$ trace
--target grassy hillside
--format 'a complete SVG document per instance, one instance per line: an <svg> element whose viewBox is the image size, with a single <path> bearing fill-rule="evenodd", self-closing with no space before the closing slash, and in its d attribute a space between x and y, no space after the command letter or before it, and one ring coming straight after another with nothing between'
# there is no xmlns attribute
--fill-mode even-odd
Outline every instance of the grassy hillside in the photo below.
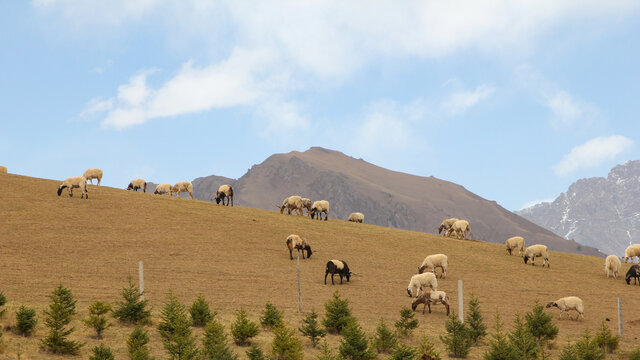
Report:
<svg viewBox="0 0 640 360"><path fill-rule="evenodd" d="M89 200L55 195L59 182L13 175L0 176L0 186L3 190L0 205L0 289L8 299L8 315L1 321L5 326L15 324L15 310L23 304L37 308L40 321L34 338L22 338L6 330L4 337L9 346L2 358L42 359L57 358L38 351L39 340L45 333L42 314L48 303L48 296L59 283L71 288L78 301L79 318L86 318L88 305L97 299L114 303L121 299L119 292L126 285L128 275L137 280L138 260L144 261L146 298L152 303L156 323L163 301L170 290L189 306L201 293L221 315L227 331L235 310L242 305L256 321L267 300L284 310L287 323L297 328L302 316L297 312L296 262L289 259L284 239L292 232L309 239L315 254L308 260L301 260L302 298L305 311L313 308L324 314L323 305L336 289L350 301L353 310L367 332L372 333L380 317L392 324L398 317L399 308L411 305L405 290L410 277L427 254L447 253L450 264L447 279L439 281L439 288L449 293L457 310L457 279L463 279L467 301L472 292L478 296L487 325L491 325L497 309L510 330L514 314L529 311L537 301L544 303L563 296L576 295L585 301L585 321L557 320L558 309L551 310L560 329L558 348L578 336L587 328L595 330L604 318L612 318L611 328L617 328L616 297L623 298L625 337L621 346L629 348L637 343L640 327L640 287L627 286L623 280L607 279L603 271L603 259L551 251L551 269L524 265L520 257L506 255L502 245L448 239L435 235L346 222L332 219L327 222L270 211L238 207L224 207L206 202L164 197L104 187L89 186ZM411 342L415 344L422 334L429 334L442 350L437 334L443 333L445 317L442 306L434 306L432 315L417 314L421 325ZM326 260L344 259L356 274L347 285L322 285ZM125 358L126 338L133 328L117 324L105 332L105 343L116 351L116 358ZM79 321L73 338L88 343L83 350L83 359L88 357L89 349L99 343ZM150 328L154 356L166 358L155 326ZM263 330L257 341L264 347L270 345L271 334ZM469 357L480 358L484 348L475 348ZM305 340L305 349L309 359L316 353ZM331 336L330 343L337 344L340 338ZM235 348L244 359L244 348ZM630 265L623 264L623 275Z"/></svg>

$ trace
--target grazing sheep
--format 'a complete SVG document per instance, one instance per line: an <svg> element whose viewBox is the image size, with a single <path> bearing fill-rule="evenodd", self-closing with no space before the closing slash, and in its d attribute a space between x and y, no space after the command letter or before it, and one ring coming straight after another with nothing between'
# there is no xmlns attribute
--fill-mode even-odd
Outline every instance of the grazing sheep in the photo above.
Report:
<svg viewBox="0 0 640 360"><path fill-rule="evenodd" d="M454 233L456 234L456 238L463 239L467 239L467 235L468 236L470 241L470 227L468 221L464 220L457 220L457 221L453 223L447 234L449 237Z"/></svg>
<svg viewBox="0 0 640 360"><path fill-rule="evenodd" d="M569 317L568 310L575 310L578 314L575 320L577 320L579 315L584 320L584 314L583 316L584 310L583 302L580 298L573 296L568 297L564 297L557 300L551 302L546 305L546 308L555 307L560 309L560 318L562 318L562 314L566 312Z"/></svg>
<svg viewBox="0 0 640 360"><path fill-rule="evenodd" d="M364 214L363 214L359 212L354 212L356 213L351 213L348 218L348 221L352 222L363 223L364 221Z"/></svg>
<svg viewBox="0 0 640 360"><path fill-rule="evenodd" d="M615 255L610 255L606 257L605 261L605 265L604 269L607 275L608 278L610 274L611 273L614 278L617 278L618 273L621 267L621 262L619 258Z"/></svg>
<svg viewBox="0 0 640 360"><path fill-rule="evenodd" d="M326 285L326 279L328 274L331 274L332 285L334 285L334 274L338 274L340 277L340 284L344 283L343 282L343 277L346 277L347 282L349 282L351 274L350 270L347 264L344 260L331 260L327 262L324 280L324 284Z"/></svg>
<svg viewBox="0 0 640 360"><path fill-rule="evenodd" d="M625 250L625 255L624 260L626 264L627 260L627 259L631 259L631 262L633 262L633 257L638 256L640 260L640 244L630 244Z"/></svg>
<svg viewBox="0 0 640 360"><path fill-rule="evenodd" d="M154 192L154 194L158 194L162 195L163 194L167 194L171 195L171 188L172 188L171 184L161 184L157 186Z"/></svg>
<svg viewBox="0 0 640 360"><path fill-rule="evenodd" d="M286 244L289 250L290 254L290 259L293 260L292 252L295 248L299 254L302 250L302 258L305 259L305 255L304 251L307 250L307 254L306 258L310 258L312 254L311 248L306 239L300 237L300 236L294 234L290 234L286 240Z"/></svg>
<svg viewBox="0 0 640 360"><path fill-rule="evenodd" d="M191 182L187 181L179 181L181 182L177 182L172 188L171 191L171 195L172 197L175 192L179 198L180 194L181 193L186 192L188 193L191 200L193 200L193 186Z"/></svg>
<svg viewBox="0 0 640 360"><path fill-rule="evenodd" d="M281 215L286 207L287 210L289 215L293 212L291 211L296 211L299 215L303 215L303 206L302 199L301 197L297 195L292 195L294 196L290 196L283 200L282 206L275 205L280 209L280 210Z"/></svg>
<svg viewBox="0 0 640 360"><path fill-rule="evenodd" d="M325 222L328 218L329 209L330 205L329 202L325 200L321 200L319 201L315 201L312 206L311 211L311 218L313 219L315 215L320 221L322 218L321 212L325 214Z"/></svg>
<svg viewBox="0 0 640 360"><path fill-rule="evenodd" d="M4 166L0 166L0 174L7 174L8 172L7 173L7 168Z"/></svg>
<svg viewBox="0 0 640 360"><path fill-rule="evenodd" d="M75 177L71 177L66 179L59 187L57 191L58 196L60 196L63 189L68 188L69 197L73 197L73 188L78 188L82 190L81 198L85 198L88 199L87 185L86 183L87 181L85 177L81 176L77 176Z"/></svg>
<svg viewBox="0 0 640 360"><path fill-rule="evenodd" d="M422 294L412 302L412 309L414 312L419 304L424 304L423 315L427 306L429 310L429 313L431 313L431 304L443 304L446 309L446 315L449 316L450 312L450 307L448 303L449 298L444 291L436 291L432 290L428 293L425 292Z"/></svg>
<svg viewBox="0 0 640 360"><path fill-rule="evenodd" d="M443 221L438 229L438 234L441 234L444 230L445 237L449 231L449 230L453 224L454 223L460 219L454 218L448 218L450 219L446 219Z"/></svg>
<svg viewBox="0 0 640 360"><path fill-rule="evenodd" d="M632 265L629 269L625 276L625 280L628 285L630 285L630 281L632 277L634 280L634 285L639 284L640 284L640 265Z"/></svg>
<svg viewBox="0 0 640 360"><path fill-rule="evenodd" d="M101 169L95 168L93 169L89 169L85 171L83 175L87 180L88 182L89 180L93 186L93 179L97 179L98 181L97 185L100 186L100 183L103 175L103 171Z"/></svg>
<svg viewBox="0 0 640 360"><path fill-rule="evenodd" d="M433 290L437 290L437 280L435 275L431 272L425 272L427 273L417 274L412 276L409 284L407 288L407 293L411 298L415 288L415 296L418 297L423 287L429 286Z"/></svg>
<svg viewBox="0 0 640 360"><path fill-rule="evenodd" d="M521 257L524 251L524 240L522 237L518 236L514 236L506 240L505 244L506 246L506 250L509 255L513 255L513 250L518 249L518 255Z"/></svg>
<svg viewBox="0 0 640 360"><path fill-rule="evenodd" d="M310 199L306 198L302 198L302 204L303 208L307 209L307 213L309 216L311 212L312 202Z"/></svg>
<svg viewBox="0 0 640 360"><path fill-rule="evenodd" d="M227 199L227 206L228 206L230 202L232 207L233 205L233 198L234 194L232 186L228 185L221 185L218 189L215 197L216 204L220 204L221 200L222 201L222 205L225 205L224 200ZM214 198L211 198L211 200L214 200Z"/></svg>
<svg viewBox="0 0 640 360"><path fill-rule="evenodd" d="M436 268L439 267L442 269L441 279L446 277L446 270L448 266L448 259L447 255L443 254L435 254L433 255L428 255L424 260L418 269L418 273L421 274L426 270L432 271L436 275Z"/></svg>
<svg viewBox="0 0 640 360"><path fill-rule="evenodd" d="M138 189L143 189L143 192L147 193L146 192L147 182L143 179L135 179L130 182L127 188L127 190L132 190L137 192Z"/></svg>
<svg viewBox="0 0 640 360"><path fill-rule="evenodd" d="M526 248L524 254L524 262L526 265L530 258L533 267L535 266L534 261L536 257L543 257L543 263L542 268L546 264L549 269L550 265L549 258L547 250L547 246L538 244L537 245L533 245Z"/></svg>

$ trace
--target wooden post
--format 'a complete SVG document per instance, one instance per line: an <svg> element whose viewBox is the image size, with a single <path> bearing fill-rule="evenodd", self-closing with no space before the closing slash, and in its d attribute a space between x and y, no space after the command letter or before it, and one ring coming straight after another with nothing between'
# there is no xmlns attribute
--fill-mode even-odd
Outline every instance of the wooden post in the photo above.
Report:
<svg viewBox="0 0 640 360"><path fill-rule="evenodd" d="M464 322L463 309L463 285L462 280L458 280L458 289L459 309L459 319L463 324Z"/></svg>
<svg viewBox="0 0 640 360"><path fill-rule="evenodd" d="M622 306L621 299L619 296L618 301L618 323L619 335L621 339L623 336L623 329L622 310Z"/></svg>
<svg viewBox="0 0 640 360"><path fill-rule="evenodd" d="M302 312L302 308L301 291L300 269L300 255L298 251L297 254L297 274L298 290L299 310L299 312Z"/></svg>
<svg viewBox="0 0 640 360"><path fill-rule="evenodd" d="M144 300L144 286L143 267L143 262L141 261L139 261L139 289L141 296L141 300Z"/></svg>

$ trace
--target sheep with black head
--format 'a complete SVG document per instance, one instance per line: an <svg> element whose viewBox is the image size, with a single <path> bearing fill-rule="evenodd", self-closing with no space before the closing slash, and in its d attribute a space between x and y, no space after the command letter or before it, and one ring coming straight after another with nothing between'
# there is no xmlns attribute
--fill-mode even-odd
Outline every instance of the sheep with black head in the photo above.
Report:
<svg viewBox="0 0 640 360"><path fill-rule="evenodd" d="M299 253L302 252L302 258L305 259L305 250L307 254L306 258L311 258L312 252L311 248L306 239L303 238L295 234L290 234L286 240L286 244L289 250L290 254L290 259L293 260L292 253L294 249Z"/></svg>
<svg viewBox="0 0 640 360"><path fill-rule="evenodd" d="M324 283L326 286L326 279L328 274L331 274L332 285L335 285L334 280L334 274L338 274L340 277L340 283L343 284L343 277L346 277L348 283L352 274L347 264L344 260L331 260L327 262L325 274Z"/></svg>

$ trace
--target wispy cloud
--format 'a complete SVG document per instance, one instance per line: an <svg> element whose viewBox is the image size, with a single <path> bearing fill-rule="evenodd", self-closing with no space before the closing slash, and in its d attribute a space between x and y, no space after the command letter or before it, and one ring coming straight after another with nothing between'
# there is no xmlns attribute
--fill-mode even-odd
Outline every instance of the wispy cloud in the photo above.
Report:
<svg viewBox="0 0 640 360"><path fill-rule="evenodd" d="M490 97L494 94L496 89L491 85L484 84L479 86L474 91L459 91L452 94L443 102L442 107L445 112L453 116L463 114L470 108L476 105L480 102Z"/></svg>
<svg viewBox="0 0 640 360"><path fill-rule="evenodd" d="M607 160L612 160L618 155L630 149L633 144L632 140L621 135L614 135L606 137L597 137L588 141L581 145L575 147L557 164L552 167L557 175L564 175L580 169L595 167Z"/></svg>

